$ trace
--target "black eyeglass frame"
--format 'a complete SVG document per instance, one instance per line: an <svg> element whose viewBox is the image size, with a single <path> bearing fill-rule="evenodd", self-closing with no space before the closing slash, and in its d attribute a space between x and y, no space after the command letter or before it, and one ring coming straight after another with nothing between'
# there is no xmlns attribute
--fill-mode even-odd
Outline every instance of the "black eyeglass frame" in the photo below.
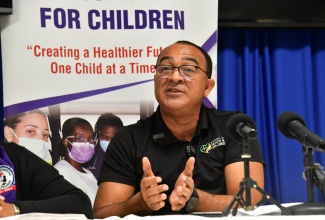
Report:
<svg viewBox="0 0 325 220"><path fill-rule="evenodd" d="M160 64L159 65L155 65L155 69L157 73L162 74L162 72L157 70L160 67L171 67L171 73L165 74L167 76L168 74L168 76L173 74L174 73L174 69L177 68L179 73L181 73L183 75L190 77L194 76L192 75L187 74L189 73L185 73L179 68L186 67L192 67L196 68L195 72L193 73L196 74L198 69L199 69L203 72L208 76L208 73L200 67L195 65L186 65L176 66Z"/></svg>

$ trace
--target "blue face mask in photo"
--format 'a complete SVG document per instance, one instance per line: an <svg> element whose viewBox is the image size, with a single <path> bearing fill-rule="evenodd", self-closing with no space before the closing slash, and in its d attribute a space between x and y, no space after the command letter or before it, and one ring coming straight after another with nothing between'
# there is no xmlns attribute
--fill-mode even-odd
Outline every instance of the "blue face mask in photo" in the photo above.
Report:
<svg viewBox="0 0 325 220"><path fill-rule="evenodd" d="M103 151L106 152L107 149L110 142L111 141L104 140L100 140L100 145Z"/></svg>

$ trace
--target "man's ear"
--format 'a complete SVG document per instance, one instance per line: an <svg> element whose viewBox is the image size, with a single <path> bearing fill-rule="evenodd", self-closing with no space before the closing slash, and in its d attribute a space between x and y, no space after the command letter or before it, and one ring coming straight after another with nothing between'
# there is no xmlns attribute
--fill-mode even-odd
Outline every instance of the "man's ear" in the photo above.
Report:
<svg viewBox="0 0 325 220"><path fill-rule="evenodd" d="M215 85L215 81L212 79L208 79L206 85L206 87L204 93L204 97L207 97L211 91L214 87Z"/></svg>
<svg viewBox="0 0 325 220"><path fill-rule="evenodd" d="M4 136L6 141L8 142L12 142L13 140L13 134L11 129L9 128L11 127L5 126L4 127Z"/></svg>

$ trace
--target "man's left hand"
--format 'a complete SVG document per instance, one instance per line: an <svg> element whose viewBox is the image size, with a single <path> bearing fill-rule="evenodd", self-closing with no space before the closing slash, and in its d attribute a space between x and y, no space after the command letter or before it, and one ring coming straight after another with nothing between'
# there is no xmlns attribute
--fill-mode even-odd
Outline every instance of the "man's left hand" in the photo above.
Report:
<svg viewBox="0 0 325 220"><path fill-rule="evenodd" d="M169 199L170 204L173 211L177 211L183 208L186 204L186 203L190 198L193 192L194 188L194 182L192 177L194 168L195 159L194 157L190 157L187 162L184 170L180 175L177 180L175 184L174 190L172 192Z"/></svg>

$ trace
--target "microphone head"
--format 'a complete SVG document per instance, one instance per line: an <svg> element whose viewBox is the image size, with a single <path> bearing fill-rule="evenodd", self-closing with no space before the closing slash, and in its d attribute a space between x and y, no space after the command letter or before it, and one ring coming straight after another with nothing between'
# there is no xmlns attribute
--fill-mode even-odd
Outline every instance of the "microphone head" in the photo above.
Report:
<svg viewBox="0 0 325 220"><path fill-rule="evenodd" d="M256 129L256 125L254 121L251 117L246 114L242 113L239 113L234 115L227 121L226 128L227 130L229 135L233 140L241 142L239 141L241 141L243 137L238 133L237 129L239 124L241 123L250 127L254 129Z"/></svg>
<svg viewBox="0 0 325 220"><path fill-rule="evenodd" d="M277 126L278 128L284 136L289 137L287 138L295 139L295 136L292 135L289 131L289 130L288 126L290 122L294 121L298 121L305 126L306 126L306 124L303 118L299 115L294 112L288 111L287 112L283 112L279 117L277 122Z"/></svg>

